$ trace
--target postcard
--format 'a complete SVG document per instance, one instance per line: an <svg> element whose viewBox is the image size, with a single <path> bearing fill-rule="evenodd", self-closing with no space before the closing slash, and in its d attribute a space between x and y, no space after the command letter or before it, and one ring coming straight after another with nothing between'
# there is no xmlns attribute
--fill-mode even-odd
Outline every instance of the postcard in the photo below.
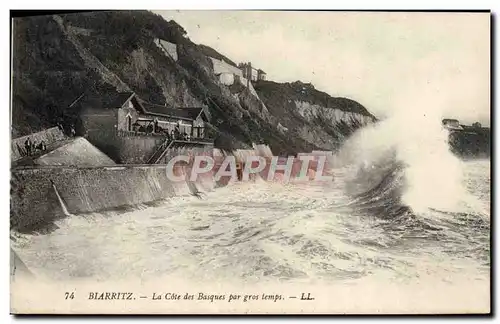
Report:
<svg viewBox="0 0 500 324"><path fill-rule="evenodd" d="M491 237L490 12L250 11L118 10L112 11L17 13L11 17L11 123L10 292L11 314L490 314Z"/></svg>

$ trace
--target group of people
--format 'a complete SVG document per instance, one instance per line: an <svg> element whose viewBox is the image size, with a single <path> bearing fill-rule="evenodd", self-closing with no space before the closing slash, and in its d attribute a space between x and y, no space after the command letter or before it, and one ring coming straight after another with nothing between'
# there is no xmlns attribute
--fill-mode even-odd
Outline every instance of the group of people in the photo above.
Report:
<svg viewBox="0 0 500 324"><path fill-rule="evenodd" d="M185 132L181 132L179 126L176 126L174 130L172 130L170 135L172 139L185 140L189 141L190 139L190 135Z"/></svg>
<svg viewBox="0 0 500 324"><path fill-rule="evenodd" d="M43 140L39 143L37 143L33 141L28 137L25 142L24 145L25 150L22 153L27 156L31 156L37 154L38 152L42 152L46 151L47 148L45 143Z"/></svg>
<svg viewBox="0 0 500 324"><path fill-rule="evenodd" d="M63 125L59 122L58 121L57 126L61 131L62 131L68 135L72 137L75 137L76 135L75 126L72 125L70 126L68 131L66 131Z"/></svg>

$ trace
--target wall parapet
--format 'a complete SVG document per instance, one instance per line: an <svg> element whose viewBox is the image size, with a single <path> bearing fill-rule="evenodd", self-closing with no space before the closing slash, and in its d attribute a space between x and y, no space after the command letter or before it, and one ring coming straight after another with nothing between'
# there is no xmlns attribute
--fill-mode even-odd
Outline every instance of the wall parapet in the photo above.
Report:
<svg viewBox="0 0 500 324"><path fill-rule="evenodd" d="M39 143L43 141L47 146L60 141L67 139L67 137L59 127L53 127L48 129L35 133L17 138L11 140L11 161L15 161L23 157L25 154L24 149L25 151L24 145L25 141L29 138L33 142Z"/></svg>

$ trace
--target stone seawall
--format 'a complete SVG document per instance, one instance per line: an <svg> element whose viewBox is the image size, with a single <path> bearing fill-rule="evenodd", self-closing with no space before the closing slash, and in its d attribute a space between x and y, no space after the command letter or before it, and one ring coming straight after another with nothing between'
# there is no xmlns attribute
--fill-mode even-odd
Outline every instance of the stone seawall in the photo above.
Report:
<svg viewBox="0 0 500 324"><path fill-rule="evenodd" d="M31 167L12 170L11 191L11 228L22 231L37 229L57 219L65 216L54 186L62 199L69 213L77 214L102 211L151 202L175 196L189 195L190 191L186 182L174 182L167 178L166 165L156 165L136 166L119 166L78 168L66 167ZM201 176L197 181L202 189L213 188L210 174L205 177ZM182 174L186 172L183 167L176 168L176 173Z"/></svg>
<svg viewBox="0 0 500 324"><path fill-rule="evenodd" d="M107 166L115 164L113 160L107 156L90 143L84 137L77 137L69 140L63 145L53 150L42 155L33 162L37 165L56 166Z"/></svg>
<svg viewBox="0 0 500 324"><path fill-rule="evenodd" d="M57 127L53 127L46 130L28 135L11 140L11 161L17 160L26 155L24 145L25 141L29 138L33 143L38 143L43 142L48 146L56 142L65 140L67 138L61 130Z"/></svg>

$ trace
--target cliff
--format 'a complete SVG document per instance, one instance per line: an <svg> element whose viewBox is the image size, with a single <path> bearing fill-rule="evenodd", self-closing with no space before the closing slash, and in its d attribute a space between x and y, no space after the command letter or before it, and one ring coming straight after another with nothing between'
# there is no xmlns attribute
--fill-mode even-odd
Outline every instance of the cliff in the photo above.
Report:
<svg viewBox="0 0 500 324"><path fill-rule="evenodd" d="M156 104L178 107L189 106L205 106L210 115L209 132L215 139L215 147L227 150L251 147L252 143L266 143L276 153L290 154L317 149L331 150L337 148L344 138L363 125L376 119L362 105L349 99L332 97L300 82L282 84L262 81L253 85L227 71L238 70L233 61L209 47L195 44L187 38L185 30L173 21L165 21L162 17L147 11L111 11L61 15L40 16L14 19L12 137L25 135L61 123L66 129L75 123L80 112L68 106L85 91L113 89L120 91L134 91L141 99Z"/></svg>
<svg viewBox="0 0 500 324"><path fill-rule="evenodd" d="M345 139L357 129L369 123L375 122L376 118L367 111L365 107L355 101L345 98L332 97L326 93L316 90L312 84L303 83L299 81L282 84L269 81L260 81L255 85L255 89L269 111L279 122L282 128L282 133L303 139L304 141L324 150L334 150L340 146Z"/></svg>

